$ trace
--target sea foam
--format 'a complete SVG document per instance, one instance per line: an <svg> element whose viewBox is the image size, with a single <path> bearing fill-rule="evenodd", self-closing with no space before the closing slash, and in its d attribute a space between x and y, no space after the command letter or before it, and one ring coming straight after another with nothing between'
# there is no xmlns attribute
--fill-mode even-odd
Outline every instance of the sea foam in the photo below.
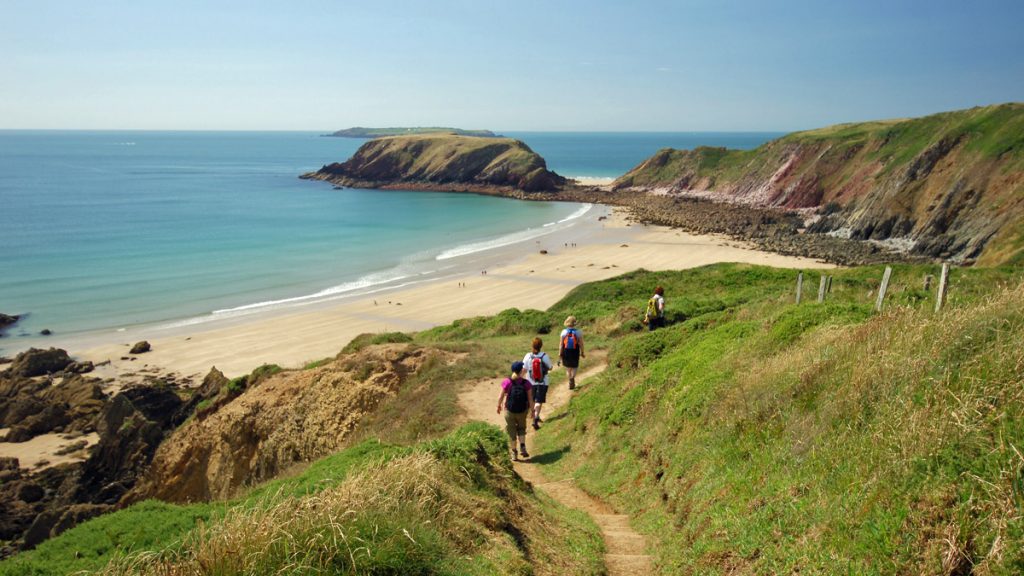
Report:
<svg viewBox="0 0 1024 576"><path fill-rule="evenodd" d="M567 217L557 221L544 224L541 228L531 228L484 241L467 244L444 251L435 257L438 261L450 259L507 246L541 237L554 232L557 225L568 223L583 216L592 209L593 204L585 204Z"/></svg>

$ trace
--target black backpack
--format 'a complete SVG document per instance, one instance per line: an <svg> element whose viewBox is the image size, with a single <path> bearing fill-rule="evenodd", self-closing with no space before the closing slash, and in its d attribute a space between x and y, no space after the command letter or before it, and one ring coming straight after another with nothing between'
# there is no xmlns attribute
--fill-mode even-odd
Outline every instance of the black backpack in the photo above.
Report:
<svg viewBox="0 0 1024 576"><path fill-rule="evenodd" d="M520 379L516 380L511 380L512 384L509 388L506 403L506 408L509 412L516 413L520 413L525 412L528 408L528 396L526 386L523 380Z"/></svg>

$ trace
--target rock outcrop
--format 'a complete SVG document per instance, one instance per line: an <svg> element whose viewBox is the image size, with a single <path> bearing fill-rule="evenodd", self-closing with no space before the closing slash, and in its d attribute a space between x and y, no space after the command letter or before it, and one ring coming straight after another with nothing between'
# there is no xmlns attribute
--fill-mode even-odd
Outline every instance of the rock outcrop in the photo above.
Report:
<svg viewBox="0 0 1024 576"><path fill-rule="evenodd" d="M843 125L792 134L747 151L703 147L687 151L664 149L613 183L617 190L658 196L695 198L801 212L808 232L887 243L915 255L967 263L977 261L988 265L1024 259L1024 104L1008 104L934 115L919 119Z"/></svg>
<svg viewBox="0 0 1024 576"><path fill-rule="evenodd" d="M20 316L14 315L9 315L0 313L0 337L2 337L5 330L10 326L16 323L20 318Z"/></svg>
<svg viewBox="0 0 1024 576"><path fill-rule="evenodd" d="M391 188L470 191L477 192L504 192L516 190L528 193L554 191L566 184L566 179L547 169L545 161L522 142L507 138L490 138L449 135L399 136L375 139L366 143L346 162L327 165L315 172L302 175L304 179L326 180L337 185L367 188Z"/></svg>
<svg viewBox="0 0 1024 576"><path fill-rule="evenodd" d="M154 498L177 502L230 498L240 486L268 479L297 463L307 462L339 450L363 417L381 403L393 397L404 380L432 356L441 361L446 353L405 345L377 345L355 353L340 355L336 361L315 369L277 374L249 386L235 398L217 410L204 414L199 412L161 445L144 479L126 498L125 502Z"/></svg>
<svg viewBox="0 0 1024 576"><path fill-rule="evenodd" d="M20 377L34 377L62 371L73 362L65 350L54 348L43 350L32 348L16 356L10 368L13 375Z"/></svg>
<svg viewBox="0 0 1024 576"><path fill-rule="evenodd" d="M23 442L45 433L60 433L71 445L77 451L86 448L85 460L30 470L19 467L18 460L0 457L0 540L11 542L15 548L27 549L91 517L117 508L126 492L132 489L147 469L159 444L202 403L204 389L199 389L187 402L188 391L156 379L146 384L130 386L111 397L103 389L105 382L79 373L91 370L92 364L72 362L63 350L53 349L47 351L33 350L20 354L11 364L11 368L0 373L0 428L9 428L4 442ZM217 371L207 382L219 382L224 376ZM94 445L83 439L86 434L99 441Z"/></svg>

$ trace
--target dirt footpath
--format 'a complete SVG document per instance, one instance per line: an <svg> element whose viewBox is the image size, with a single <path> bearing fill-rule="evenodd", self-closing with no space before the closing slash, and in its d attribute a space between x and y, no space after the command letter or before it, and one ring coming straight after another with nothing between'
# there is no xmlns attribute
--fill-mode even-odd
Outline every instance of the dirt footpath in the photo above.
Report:
<svg viewBox="0 0 1024 576"><path fill-rule="evenodd" d="M605 562L610 576L647 576L652 572L651 557L645 553L646 543L645 538L630 527L628 515L618 514L607 504L578 488L572 478L550 480L541 471L539 466L528 461L514 463L514 470L532 485L563 505L583 511L590 515L601 530L606 547ZM488 379L479 382L463 391L458 398L460 408L464 411L467 420L479 420L494 424L504 429L504 416L495 412L500 391L498 380ZM550 387L541 419L548 417L567 405L573 392L568 390L566 381ZM586 385L587 378L603 371L605 358L592 356L583 362L597 366L577 373L577 389ZM532 456L536 457L533 440L535 434L543 432L543 425L538 433L531 429L527 437L527 447Z"/></svg>

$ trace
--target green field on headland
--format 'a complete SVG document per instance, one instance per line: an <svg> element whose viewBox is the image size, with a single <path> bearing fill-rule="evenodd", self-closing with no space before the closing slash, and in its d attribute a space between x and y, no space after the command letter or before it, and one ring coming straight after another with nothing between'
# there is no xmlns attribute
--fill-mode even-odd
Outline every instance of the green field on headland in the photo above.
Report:
<svg viewBox="0 0 1024 576"><path fill-rule="evenodd" d="M608 367L580 387L563 413L550 415L538 436L534 464L553 476L573 475L578 485L633 516L635 528L646 534L660 574L854 573L859 574L1019 574L1024 567L1024 351L1024 285L1018 268L955 268L946 308L934 312L935 283L925 290L923 281L937 266L896 265L882 312L873 310L883 266L837 269L824 303L816 302L818 271L806 277L804 302L794 303L795 272L748 265L722 264L678 272L637 272L579 287L547 311L510 309L495 316L470 318L416 334L366 335L332 361L358 367L360 355L378 348L443 350L459 359L432 363L359 424L361 443L315 463L298 476L274 481L230 502L181 506L147 503L92 520L0 565L0 574L55 574L78 568L95 569L119 551L154 552L117 559L105 574L165 573L168 566L215 566L220 574L269 573L291 566L327 566L344 573L429 573L454 574L601 573L601 543L585 518L547 502L511 474L502 432L478 423L454 431L457 391L482 377L498 377L535 334L552 341L567 314L578 316L590 352L607 351ZM669 326L650 333L640 323L646 298L657 284L666 288ZM553 385L564 386L564 373L555 371Z"/></svg>
<svg viewBox="0 0 1024 576"><path fill-rule="evenodd" d="M354 127L336 131L324 136L359 138L374 138L390 136L432 134L451 134L475 137L496 137L496 134L488 130L469 130L445 127L401 127L379 128Z"/></svg>

